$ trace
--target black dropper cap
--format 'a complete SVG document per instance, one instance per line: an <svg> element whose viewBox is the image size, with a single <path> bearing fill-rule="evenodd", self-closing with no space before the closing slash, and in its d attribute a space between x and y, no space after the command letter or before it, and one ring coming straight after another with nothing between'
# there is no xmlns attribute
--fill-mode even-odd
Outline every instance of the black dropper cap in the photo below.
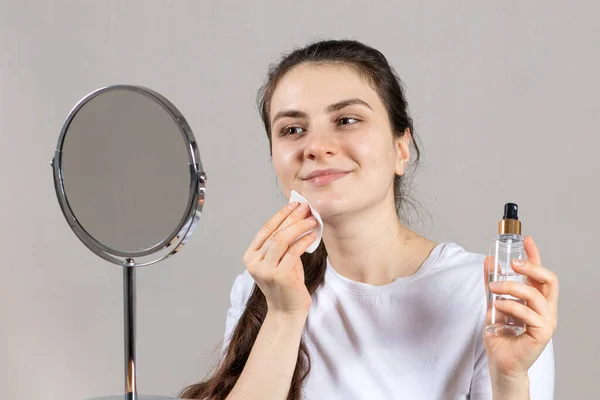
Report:
<svg viewBox="0 0 600 400"><path fill-rule="evenodd" d="M518 205L514 203L506 203L504 209L504 214L503 219L511 219L518 220Z"/></svg>

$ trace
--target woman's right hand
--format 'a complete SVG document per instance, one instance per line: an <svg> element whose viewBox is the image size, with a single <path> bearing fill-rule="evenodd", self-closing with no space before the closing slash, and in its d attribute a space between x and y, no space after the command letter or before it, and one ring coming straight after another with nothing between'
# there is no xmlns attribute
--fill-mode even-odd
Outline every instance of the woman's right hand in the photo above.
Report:
<svg viewBox="0 0 600 400"><path fill-rule="evenodd" d="M310 209L305 203L292 202L280 210L261 228L244 254L243 260L249 272L262 292L265 296L269 313L277 314L286 317L306 317L312 300L304 281L304 274L303 267L300 257L317 237L315 231L294 242L298 237L316 227L317 223L310 213Z"/></svg>

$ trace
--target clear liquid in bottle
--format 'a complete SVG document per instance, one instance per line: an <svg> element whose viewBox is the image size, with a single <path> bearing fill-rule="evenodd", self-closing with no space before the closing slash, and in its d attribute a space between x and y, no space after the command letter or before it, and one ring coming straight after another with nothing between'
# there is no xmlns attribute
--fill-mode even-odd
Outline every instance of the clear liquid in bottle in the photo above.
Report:
<svg viewBox="0 0 600 400"><path fill-rule="evenodd" d="M516 260L526 261L527 257L524 247L524 241L525 237L520 234L520 222L517 217L517 205L509 202L505 207L505 216L499 225L499 233L490 245L488 269L488 276L489 282L515 281L525 283L527 277L517 273L512 269L512 263ZM510 295L501 295L493 293L488 288L487 292L488 296L487 300L488 304L486 318L486 330L496 335L511 336L518 336L525 332L526 328L524 321L497 309L494 304L495 300L505 300L518 302L525 305L525 301Z"/></svg>

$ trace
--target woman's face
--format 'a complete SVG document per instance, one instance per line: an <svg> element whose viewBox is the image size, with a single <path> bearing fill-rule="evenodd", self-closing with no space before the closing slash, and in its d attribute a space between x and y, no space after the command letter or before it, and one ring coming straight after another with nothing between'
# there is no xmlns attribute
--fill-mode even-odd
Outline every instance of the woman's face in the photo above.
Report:
<svg viewBox="0 0 600 400"><path fill-rule="evenodd" d="M395 174L402 175L409 156L409 133L401 139L394 138L386 110L378 95L366 80L353 69L339 65L300 64L288 72L279 82L273 94L270 107L272 139L272 156L274 168L285 194L289 196L291 190L295 190L305 197L325 219L345 213L360 211L377 204L394 207L393 183Z"/></svg>

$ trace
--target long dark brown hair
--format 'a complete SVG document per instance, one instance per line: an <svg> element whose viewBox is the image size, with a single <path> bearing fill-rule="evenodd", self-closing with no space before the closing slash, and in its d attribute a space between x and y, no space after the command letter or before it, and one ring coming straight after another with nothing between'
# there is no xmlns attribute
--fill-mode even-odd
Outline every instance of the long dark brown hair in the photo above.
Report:
<svg viewBox="0 0 600 400"><path fill-rule="evenodd" d="M272 137L269 112L272 95L278 83L287 72L301 63L342 65L352 68L367 80L380 97L387 111L392 131L396 137L402 137L408 127L411 134L411 140L416 155L412 164L415 168L419 161L420 153L404 93L403 84L382 53L376 49L354 40L325 40L312 43L306 47L295 49L284 55L278 63L270 65L265 85L258 92L257 101L260 113L270 145L272 150ZM263 294L255 283L251 296L246 303L246 307L232 333L228 347L222 360L207 380L187 387L181 392L180 397L188 399L221 400L226 398L234 386L242 372L267 313L267 303ZM313 254L306 253L301 256L305 275L305 284L312 295L323 282L326 266L327 250L322 242ZM302 400L302 385L310 370L310 358L303 338L301 341L296 365L287 399L292 400ZM400 208L408 203L405 191L405 177L396 175L394 182L394 189L397 213L401 217Z"/></svg>

